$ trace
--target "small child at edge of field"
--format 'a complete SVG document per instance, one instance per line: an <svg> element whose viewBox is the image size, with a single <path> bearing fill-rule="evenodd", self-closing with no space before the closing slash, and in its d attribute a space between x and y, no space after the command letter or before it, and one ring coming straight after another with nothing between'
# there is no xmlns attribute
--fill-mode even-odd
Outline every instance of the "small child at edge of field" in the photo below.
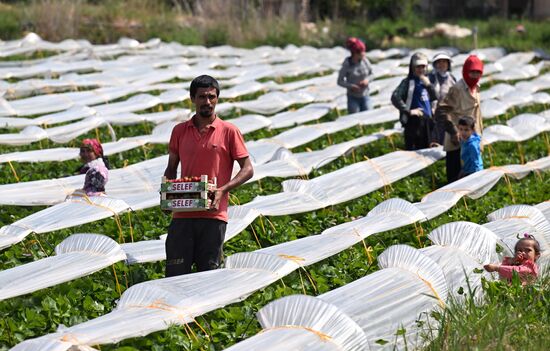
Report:
<svg viewBox="0 0 550 351"><path fill-rule="evenodd" d="M523 238L520 239L516 244L514 250L514 257L505 257L501 264L488 264L484 266L485 270L489 272L498 272L501 279L511 281L511 280L515 271L519 276L523 286L535 281L538 275L538 267L536 262L540 256L540 243L531 235L525 233Z"/></svg>
<svg viewBox="0 0 550 351"><path fill-rule="evenodd" d="M458 122L458 130L461 146L460 153L462 164L462 168L459 174L459 179L479 171L483 170L483 162L481 156L481 145L480 147L481 138L475 131L475 120L469 116L462 116Z"/></svg>

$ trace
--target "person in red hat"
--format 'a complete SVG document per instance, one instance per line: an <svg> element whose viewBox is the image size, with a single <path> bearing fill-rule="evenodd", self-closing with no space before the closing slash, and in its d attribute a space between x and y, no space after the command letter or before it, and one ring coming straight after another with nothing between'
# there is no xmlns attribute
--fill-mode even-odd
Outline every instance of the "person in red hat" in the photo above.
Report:
<svg viewBox="0 0 550 351"><path fill-rule="evenodd" d="M372 68L370 62L365 56L366 48L365 44L358 38L352 37L346 41L346 48L350 51L351 55L345 59L339 72L337 84L347 89L348 109L348 113L355 113L361 111L367 110L372 108L369 97L369 80L372 73Z"/></svg>
<svg viewBox="0 0 550 351"><path fill-rule="evenodd" d="M107 159L104 155L103 149L101 143L96 139L84 139L81 144L79 155L84 164L77 170L77 174L85 174L85 179L83 189L87 196L99 196L105 194L105 186L108 180L108 172L109 164Z"/></svg>
<svg viewBox="0 0 550 351"><path fill-rule="evenodd" d="M463 66L462 73L462 79L450 88L444 99L439 103L435 116L436 123L441 123L444 125L445 133L443 144L446 155L446 163L447 179L449 183L457 180L461 169L460 148L460 143L457 126L458 120L463 116L470 116L474 118L475 122L475 132L480 136L483 129L483 123L481 113L479 86L479 82L483 73L483 63L476 55L470 55L466 60Z"/></svg>

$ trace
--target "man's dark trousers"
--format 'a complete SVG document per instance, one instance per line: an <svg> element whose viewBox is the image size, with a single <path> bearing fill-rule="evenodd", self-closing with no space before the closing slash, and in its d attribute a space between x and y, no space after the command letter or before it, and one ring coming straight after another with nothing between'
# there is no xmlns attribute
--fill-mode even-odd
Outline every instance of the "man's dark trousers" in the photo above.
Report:
<svg viewBox="0 0 550 351"><path fill-rule="evenodd" d="M174 276L191 273L192 263L196 264L197 271L205 271L219 268L223 254L223 245L227 223L218 219L202 218L173 218L168 230L168 236L165 243L166 253L166 277Z"/></svg>

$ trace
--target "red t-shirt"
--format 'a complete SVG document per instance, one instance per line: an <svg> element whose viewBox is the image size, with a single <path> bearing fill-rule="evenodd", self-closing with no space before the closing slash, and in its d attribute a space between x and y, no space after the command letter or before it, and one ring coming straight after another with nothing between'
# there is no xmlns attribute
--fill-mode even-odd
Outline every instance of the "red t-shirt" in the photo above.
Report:
<svg viewBox="0 0 550 351"><path fill-rule="evenodd" d="M217 177L217 186L221 187L231 180L234 161L249 156L242 135L237 127L216 117L212 124L207 127L207 132L201 135L193 123L195 117L174 127L170 138L169 151L178 154L181 162L181 177L206 175L210 178ZM209 218L222 220L228 222L227 212L229 193L222 198L218 211L174 212L172 218Z"/></svg>

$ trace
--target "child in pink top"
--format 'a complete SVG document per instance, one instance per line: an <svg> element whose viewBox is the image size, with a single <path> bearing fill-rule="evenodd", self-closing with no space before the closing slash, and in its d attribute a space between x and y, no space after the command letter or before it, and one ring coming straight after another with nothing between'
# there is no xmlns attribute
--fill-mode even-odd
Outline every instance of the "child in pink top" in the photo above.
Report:
<svg viewBox="0 0 550 351"><path fill-rule="evenodd" d="M524 234L524 238L520 239L515 246L515 253L514 257L505 257L501 264L488 264L483 267L489 272L498 272L501 279L511 281L511 280L515 271L516 272L524 285L531 283L538 277L538 267L535 263L540 256L540 245L533 235Z"/></svg>

